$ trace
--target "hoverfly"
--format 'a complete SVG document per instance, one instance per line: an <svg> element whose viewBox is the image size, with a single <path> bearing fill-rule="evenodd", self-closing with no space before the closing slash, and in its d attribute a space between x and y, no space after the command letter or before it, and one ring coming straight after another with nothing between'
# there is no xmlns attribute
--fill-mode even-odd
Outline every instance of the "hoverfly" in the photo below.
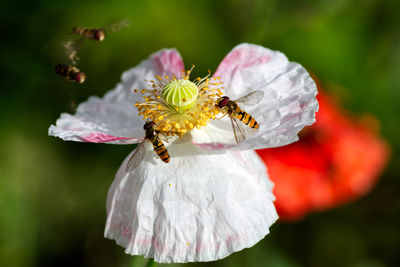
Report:
<svg viewBox="0 0 400 267"><path fill-rule="evenodd" d="M77 55L80 48L85 40L87 39L99 42L103 41L106 37L106 33L119 31L123 28L130 26L130 19L125 19L116 23L108 25L104 27L98 28L93 28L78 26L72 28L72 33L77 36L68 40L62 43L62 45L68 58L70 59L73 64L76 64L79 59Z"/></svg>
<svg viewBox="0 0 400 267"><path fill-rule="evenodd" d="M255 119L249 114L243 110L239 107L238 103L242 103L248 105L254 105L258 103L264 97L264 91L257 90L248 94L241 98L236 100L232 100L227 96L222 96L218 101L217 105L225 114L221 118L228 114L231 121L233 131L236 143L240 143L246 139L246 129L244 125L254 129L258 129L259 125ZM237 122L241 120L241 123Z"/></svg>
<svg viewBox="0 0 400 267"><path fill-rule="evenodd" d="M74 27L73 27L72 31L76 34L91 40L98 41L100 42L104 40L105 36L105 30L102 28L90 28L78 26Z"/></svg>
<svg viewBox="0 0 400 267"><path fill-rule="evenodd" d="M167 149L163 143L160 139L159 134L160 132L154 129L154 127L156 124L153 120L145 123L143 127L145 131L145 136L143 140L137 147L135 151L130 158L126 166L126 171L128 172L136 168L143 158L145 150L145 142L147 141L152 143L154 151L160 158L164 162L168 164L170 160L170 156Z"/></svg>
<svg viewBox="0 0 400 267"><path fill-rule="evenodd" d="M78 83L82 83L84 82L86 78L86 74L78 69L77 67L65 64L57 64L55 67L55 73L59 75L70 81L76 82Z"/></svg>

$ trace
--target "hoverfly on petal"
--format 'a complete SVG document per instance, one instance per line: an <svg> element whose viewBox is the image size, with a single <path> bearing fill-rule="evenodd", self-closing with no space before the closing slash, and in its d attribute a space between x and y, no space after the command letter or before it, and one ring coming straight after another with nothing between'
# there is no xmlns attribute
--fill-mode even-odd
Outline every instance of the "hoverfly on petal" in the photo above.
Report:
<svg viewBox="0 0 400 267"><path fill-rule="evenodd" d="M145 123L143 127L145 131L145 136L141 142L140 142L135 151L130 158L126 166L126 171L128 172L136 168L143 159L144 157L144 152L146 151L145 146L146 141L151 142L153 146L154 151L163 162L169 163L170 159L170 156L168 152L159 135L161 133L154 128L156 124L153 120Z"/></svg>
<svg viewBox="0 0 400 267"><path fill-rule="evenodd" d="M255 105L261 101L264 95L264 92L260 90L256 90L246 95L241 98L236 100L232 100L227 96L223 96L217 100L218 104L217 103L218 108L225 114L221 118L228 114L231 121L233 131L236 143L240 143L246 139L246 135L247 130L245 126L246 125L251 128L258 129L259 125L255 119L249 114L239 107L238 103L242 103L246 105Z"/></svg>

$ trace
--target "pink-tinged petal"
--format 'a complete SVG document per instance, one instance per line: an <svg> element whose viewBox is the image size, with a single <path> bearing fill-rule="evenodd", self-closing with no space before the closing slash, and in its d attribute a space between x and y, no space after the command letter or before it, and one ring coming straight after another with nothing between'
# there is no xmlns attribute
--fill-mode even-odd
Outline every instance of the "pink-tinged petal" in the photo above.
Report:
<svg viewBox="0 0 400 267"><path fill-rule="evenodd" d="M207 149L220 147L224 149L255 149L282 146L298 140L297 134L302 128L315 122L315 113L318 109L318 103L316 99L317 89L314 82L306 70L296 62L289 62L285 55L280 52L270 50L261 46L249 44L241 44L234 48L222 61L214 76L219 77L224 84L224 94L234 100L242 97L256 90L264 91L264 96L257 105L238 104L241 108L252 116L260 126L258 130L254 131L247 126L247 139L237 146L234 141L232 127L228 127L230 123L226 117L219 121L212 121L204 128L202 133L194 132L193 137L194 143L202 146ZM226 134L227 127L231 132Z"/></svg>
<svg viewBox="0 0 400 267"><path fill-rule="evenodd" d="M154 80L156 75L167 75L181 77L184 67L182 59L179 53L174 49L165 49L151 55L147 60L143 61L137 66L127 71L122 74L122 81L112 90L107 93L103 98L95 97L91 97L85 102L79 105L77 111L74 115L63 113L56 123L49 128L49 135L57 136L64 140L85 142L123 144L137 143L144 135L143 125L144 121L140 118L134 105L142 95L132 91L135 89L143 89L149 84L143 80Z"/></svg>
<svg viewBox="0 0 400 267"><path fill-rule="evenodd" d="M179 53L175 50L164 50L160 53L158 53L153 55L153 59L156 65L156 69L158 74L163 75L170 75L170 76L174 75L178 77L180 77L182 73L183 70L184 72L184 65L181 57Z"/></svg>
<svg viewBox="0 0 400 267"><path fill-rule="evenodd" d="M96 132L92 133L91 133L85 136L83 136L84 142L102 143L107 142L119 141L124 140L128 140L133 138L125 137L118 137L102 133Z"/></svg>
<svg viewBox="0 0 400 267"><path fill-rule="evenodd" d="M223 258L234 252L252 246L269 233L269 227L276 221L277 216L273 203L275 199L272 193L273 184L269 181L264 164L253 151L232 151L209 155L188 142L181 144L171 144L168 148L172 160L166 164L156 157L149 142L143 161L132 171L126 172L126 165L131 155L127 157L121 166L109 191L107 201L107 219L105 237L112 239L125 248L126 253L134 255L143 255L161 263L204 261L211 261Z"/></svg>

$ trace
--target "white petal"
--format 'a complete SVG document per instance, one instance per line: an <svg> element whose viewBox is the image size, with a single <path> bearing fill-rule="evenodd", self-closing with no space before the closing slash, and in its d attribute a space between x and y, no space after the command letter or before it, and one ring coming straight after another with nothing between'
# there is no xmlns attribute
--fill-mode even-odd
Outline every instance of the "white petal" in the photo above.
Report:
<svg viewBox="0 0 400 267"><path fill-rule="evenodd" d="M165 49L151 55L147 60L143 61L137 66L127 71L122 74L122 81L112 90L107 93L103 98L95 97L91 97L85 102L79 105L76 114L72 115L63 113L56 123L49 128L49 135L57 136L64 140L101 143L105 142L110 143L137 143L144 134L143 126L144 122L138 115L134 105L138 99L142 96L140 93L133 93L134 89L144 89L149 84L143 79L155 79L155 75L173 75L180 77L184 68L182 59L179 53L173 49Z"/></svg>
<svg viewBox="0 0 400 267"><path fill-rule="evenodd" d="M232 253L254 245L269 232L269 228L278 218L273 204L272 185L267 176L265 167L254 151L233 151L210 155L204 154L203 150L188 143L171 145L167 148L171 156L171 162L167 164L156 158L150 143L147 143L147 151L144 159L137 168L129 173L124 172L129 156L122 164L108 193L107 208L107 222L105 232L106 237L114 240L120 245L126 248L125 252L134 255L143 255L163 263L178 262L211 261L223 258Z"/></svg>
<svg viewBox="0 0 400 267"><path fill-rule="evenodd" d="M232 99L240 98L255 90L262 90L264 95L259 104L251 106L240 104L241 108L255 118L261 127L256 131L250 131L245 141L236 146L232 133L226 135L226 129L233 130L227 117L219 121L212 121L203 129L192 133L195 144L201 145L205 148L246 149L256 149L286 145L298 140L297 134L302 128L315 122L315 113L318 109L318 103L316 99L317 90L314 82L305 69L297 63L289 62L284 54L257 45L241 44L233 49L222 61L214 76L220 76L224 84L224 93Z"/></svg>

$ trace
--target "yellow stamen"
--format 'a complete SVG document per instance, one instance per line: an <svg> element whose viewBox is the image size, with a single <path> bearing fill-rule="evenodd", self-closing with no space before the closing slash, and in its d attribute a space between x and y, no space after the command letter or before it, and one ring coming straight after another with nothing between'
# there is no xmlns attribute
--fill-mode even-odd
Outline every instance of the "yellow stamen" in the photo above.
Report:
<svg viewBox="0 0 400 267"><path fill-rule="evenodd" d="M215 85L210 88L210 79L215 80L214 78L210 78L211 72L204 78L197 77L194 82L189 81L189 77L194 67L189 70L183 71L180 79L174 76L164 76L156 75L158 82L148 81L150 90L145 88L139 92L144 94L143 101L135 104L139 115L146 119L152 120L156 122L156 129L163 131L163 134L181 136L195 128L199 129L207 124L211 119L215 119L217 114L220 112L216 102L222 93L218 86L219 80Z"/></svg>

